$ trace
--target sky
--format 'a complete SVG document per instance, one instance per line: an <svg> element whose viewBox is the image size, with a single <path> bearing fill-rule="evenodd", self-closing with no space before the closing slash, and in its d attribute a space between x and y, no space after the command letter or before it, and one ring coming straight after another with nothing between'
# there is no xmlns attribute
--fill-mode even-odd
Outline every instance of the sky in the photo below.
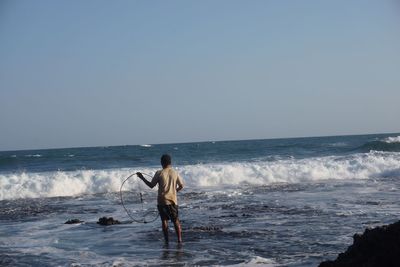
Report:
<svg viewBox="0 0 400 267"><path fill-rule="evenodd" d="M400 2L393 0L284 1L280 0L246 1L225 0L179 1L120 1L0 0L0 150L148 144L334 135L400 132L399 116L400 112Z"/></svg>

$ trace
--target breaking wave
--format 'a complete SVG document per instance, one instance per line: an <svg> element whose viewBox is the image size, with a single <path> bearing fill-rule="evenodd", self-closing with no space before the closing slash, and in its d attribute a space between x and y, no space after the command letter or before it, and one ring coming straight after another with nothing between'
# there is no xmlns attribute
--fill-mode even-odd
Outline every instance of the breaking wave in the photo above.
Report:
<svg viewBox="0 0 400 267"><path fill-rule="evenodd" d="M266 185L277 183L295 183L319 181L331 179L362 179L392 177L400 177L400 153L384 152L376 152L362 153L345 156L334 156L303 159L293 159L270 161L224 163L216 164L201 164L180 166L176 167L184 179L188 188L216 187L233 186L243 184ZM118 192L123 180L132 173L138 171L151 174L155 172L156 168L142 168L138 169L128 168L121 169L93 170L64 171L35 173L12 173L0 174L0 200L9 199L66 196L112 192ZM140 179L131 179L124 189L130 190L138 187Z"/></svg>
<svg viewBox="0 0 400 267"><path fill-rule="evenodd" d="M368 142L362 146L360 147L361 151L366 152L368 152L372 150L378 151L399 152L400 152L400 136L395 136L397 137L388 137L381 140L379 140Z"/></svg>
<svg viewBox="0 0 400 267"><path fill-rule="evenodd" d="M383 140L384 142L389 143L400 143L400 136L395 136L397 137L388 137Z"/></svg>

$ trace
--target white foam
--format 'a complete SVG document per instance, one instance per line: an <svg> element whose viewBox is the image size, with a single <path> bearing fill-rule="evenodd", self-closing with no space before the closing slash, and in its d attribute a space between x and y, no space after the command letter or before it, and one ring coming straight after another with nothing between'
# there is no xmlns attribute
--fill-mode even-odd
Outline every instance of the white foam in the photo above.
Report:
<svg viewBox="0 0 400 267"><path fill-rule="evenodd" d="M38 154L27 154L29 155L25 155L25 157L42 157L42 155Z"/></svg>
<svg viewBox="0 0 400 267"><path fill-rule="evenodd" d="M294 159L286 160L279 160L271 162L243 163L238 163L211 165L202 165L186 166L180 169L181 174L193 185L200 186L239 185L241 183L246 183L258 185L266 185L276 183L294 183L332 179L365 179L384 176L388 174L400 176L400 154L379 152L373 152L366 154L359 154L347 157L326 157L298 160Z"/></svg>
<svg viewBox="0 0 400 267"><path fill-rule="evenodd" d="M389 143L400 143L400 136L395 136L397 137L388 137L383 140L384 142Z"/></svg>
<svg viewBox="0 0 400 267"><path fill-rule="evenodd" d="M119 192L123 180L132 173L139 170L125 169L119 169L115 170L84 170L64 172L62 171L54 172L32 173L17 173L0 175L0 200L6 199L29 198L45 197L66 196L75 196L84 194L88 194L112 192ZM124 189L129 190L138 186L139 180L134 177L124 185ZM140 170L147 173L154 171L150 169Z"/></svg>
<svg viewBox="0 0 400 267"><path fill-rule="evenodd" d="M349 155L340 157L336 156L302 159L293 159L258 162L242 162L218 164L204 164L180 166L176 168L184 179L187 188L194 188L211 187L222 188L239 185L244 183L256 185L268 185L276 183L295 183L319 181L330 179L364 179L384 177L400 177L400 153L390 152L369 152L371 153ZM73 196L85 194L112 192L118 192L123 180L132 173L139 171L152 174L157 170L153 168L130 169L126 169L84 170L64 172L22 173L0 174L0 200L7 199L64 196ZM124 189L129 190L137 187L140 180L134 177L128 183L124 185Z"/></svg>
<svg viewBox="0 0 400 267"><path fill-rule="evenodd" d="M146 148L151 147L153 146L149 144L148 144L139 145L142 147L148 147Z"/></svg>
<svg viewBox="0 0 400 267"><path fill-rule="evenodd" d="M247 262L231 265L228 266L246 266L248 267L255 266L274 267L279 265L272 259L265 258L258 256L253 256L251 259L246 261Z"/></svg>

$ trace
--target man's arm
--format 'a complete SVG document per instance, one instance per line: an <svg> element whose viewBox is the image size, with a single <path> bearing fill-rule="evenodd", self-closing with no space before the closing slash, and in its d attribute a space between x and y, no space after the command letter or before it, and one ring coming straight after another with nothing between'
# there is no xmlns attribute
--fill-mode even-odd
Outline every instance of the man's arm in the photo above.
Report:
<svg viewBox="0 0 400 267"><path fill-rule="evenodd" d="M153 183L149 181L145 178L144 177L142 173L138 172L136 174L148 187L153 188L156 184L156 182ZM154 181L154 180L155 179L151 180Z"/></svg>
<svg viewBox="0 0 400 267"><path fill-rule="evenodd" d="M178 185L177 189L177 193L178 192L183 189L183 185Z"/></svg>
<svg viewBox="0 0 400 267"><path fill-rule="evenodd" d="M178 192L183 189L183 183L181 178L178 174L177 185L178 186L176 190L178 191L176 192Z"/></svg>

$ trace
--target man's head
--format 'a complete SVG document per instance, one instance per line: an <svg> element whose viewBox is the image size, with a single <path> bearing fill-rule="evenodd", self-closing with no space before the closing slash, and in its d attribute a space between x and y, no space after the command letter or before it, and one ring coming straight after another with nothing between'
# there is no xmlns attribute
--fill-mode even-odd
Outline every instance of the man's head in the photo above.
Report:
<svg viewBox="0 0 400 267"><path fill-rule="evenodd" d="M163 154L165 155L162 155L161 160L161 164L163 168L165 168L169 166L170 164L171 166L171 156L167 154Z"/></svg>

